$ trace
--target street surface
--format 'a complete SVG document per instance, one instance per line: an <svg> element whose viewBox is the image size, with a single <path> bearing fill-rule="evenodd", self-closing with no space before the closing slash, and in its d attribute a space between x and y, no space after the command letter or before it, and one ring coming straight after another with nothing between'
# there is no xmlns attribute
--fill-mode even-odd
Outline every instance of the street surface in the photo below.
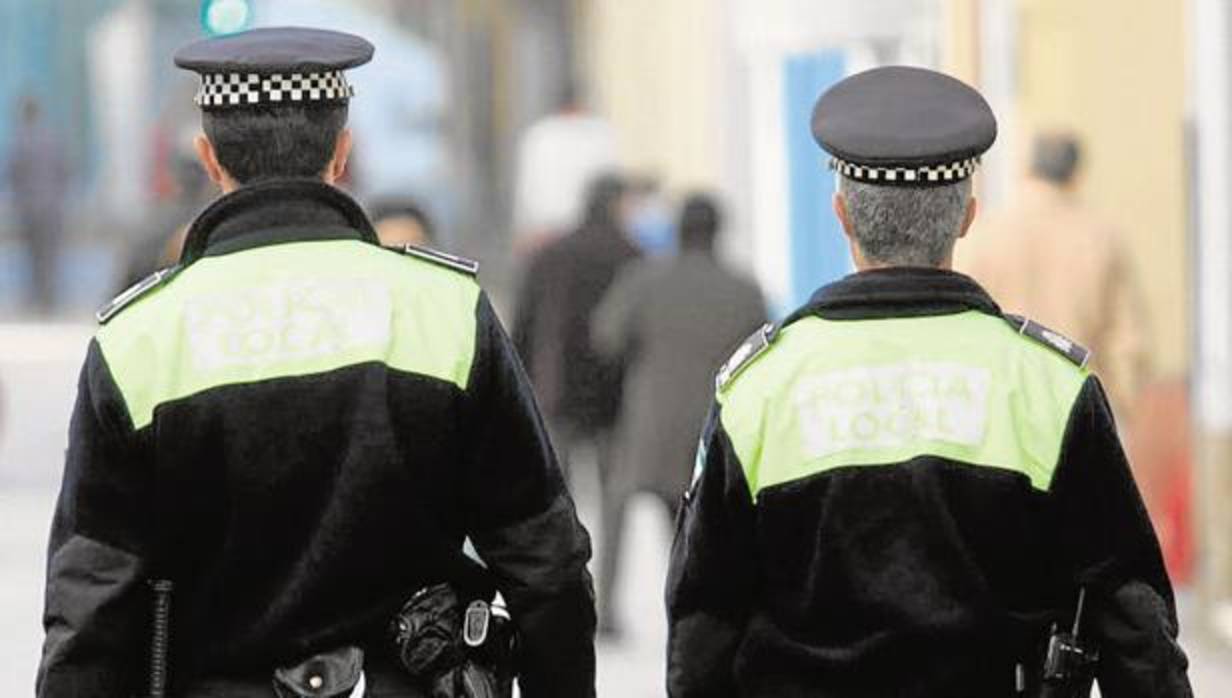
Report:
<svg viewBox="0 0 1232 698"><path fill-rule="evenodd" d="M40 621L47 529L56 490L77 374L92 327L85 325L36 326L0 324L0 696L30 695L42 636ZM653 499L637 499L630 508L626 548L629 557L621 579L620 598L625 635L619 643L600 643L598 666L599 695L635 698L662 696L665 632L662 590L667 560L667 540L671 526ZM1232 655L1188 634L1182 638L1192 662L1191 675L1197 697L1216 698L1232 695ZM582 518L595 535L596 547L602 543L601 531L597 531L592 479L582 475L577 487ZM1182 616L1191 614L1192 603L1182 595Z"/></svg>

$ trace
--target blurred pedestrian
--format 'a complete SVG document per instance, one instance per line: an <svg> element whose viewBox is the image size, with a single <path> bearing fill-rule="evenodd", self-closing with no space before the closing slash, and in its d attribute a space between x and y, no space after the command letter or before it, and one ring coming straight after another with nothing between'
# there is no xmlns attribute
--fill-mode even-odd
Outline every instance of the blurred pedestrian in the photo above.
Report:
<svg viewBox="0 0 1232 698"><path fill-rule="evenodd" d="M434 225L428 214L417 202L408 199L399 201L391 200L380 202L372 207L374 225L382 245L387 246L413 245L420 247L432 247L435 236Z"/></svg>
<svg viewBox="0 0 1232 698"><path fill-rule="evenodd" d="M603 494L599 590L599 627L613 633L619 628L615 589L619 576L626 505L632 495L643 492L656 496L673 520L692 469L696 443L714 387L714 377L723 359L754 329L766 321L764 298L756 284L728 269L716 258L715 243L722 224L718 204L707 194L694 194L686 200L679 218L679 254L672 259L639 261L622 272L600 305L591 328L596 349L625 366L623 398L614 441L613 470Z"/></svg>
<svg viewBox="0 0 1232 698"><path fill-rule="evenodd" d="M40 103L32 96L27 96L20 102L18 126L13 134L11 150L7 162L8 186L13 193L18 222L18 232L29 258L30 284L29 304L37 313L44 314L53 312L56 306L57 260L62 241L63 220L68 184L68 171L61 143L58 136L44 118Z"/></svg>
<svg viewBox="0 0 1232 698"><path fill-rule="evenodd" d="M1082 169L1082 149L1076 137L1065 133L1042 133L1034 141L1029 177L1019 192L1018 200L1003 210L990 215L956 256L955 267L979 281L1007 310L1029 316L1081 342L1092 350L1092 368L1099 374L1115 410L1127 424L1133 404L1149 375L1149 317L1122 232L1086 207L1078 196Z"/></svg>
<svg viewBox="0 0 1232 698"><path fill-rule="evenodd" d="M824 287L780 323L766 325L743 344L722 368L674 543L667 585L669 696L1087 696L1095 679L1109 698L1191 698L1173 590L1118 437L1110 407L1080 345L1026 318L1004 315L990 295L969 277L951 271L953 250L977 215L971 177L996 136L996 118L979 92L952 77L919 68L888 66L854 74L826 90L813 109L812 130L839 177L833 206L858 272Z"/></svg>
<svg viewBox="0 0 1232 698"><path fill-rule="evenodd" d="M344 71L369 62L373 45L351 34L282 26L198 41L176 52L176 65L200 74L203 133L195 141L201 164L223 193L192 222L178 266L152 275L99 310L100 328L88 348L72 419L63 482L51 528L44 619L46 633L36 689L39 697L166 695L182 697L379 695L397 698L463 694L508 696L510 663L526 698L594 696L594 618L589 536L579 522L516 354L467 260L417 249L385 250L359 204L335 185L345 169L352 136L345 124L352 93ZM503 615L487 604L500 591L519 632L515 657ZM487 569L465 556L468 537Z"/></svg>
<svg viewBox="0 0 1232 698"><path fill-rule="evenodd" d="M571 230L582 216L585 194L595 178L617 166L615 135L609 123L585 109L576 84L570 82L562 90L555 112L533 123L521 136L517 145L513 221L513 248L516 255L527 258L549 241Z"/></svg>
<svg viewBox="0 0 1232 698"><path fill-rule="evenodd" d="M584 220L576 231L550 243L530 259L517 300L514 341L524 361L556 445L567 470L571 469L578 447L590 446L596 455L601 488L610 474L610 431L616 419L621 399L622 372L620 363L599 354L591 345L591 324L596 308L621 269L641 256L626 231L627 185L620 176L606 173L591 183Z"/></svg>
<svg viewBox="0 0 1232 698"><path fill-rule="evenodd" d="M174 143L168 146L164 157L168 160L159 166L162 195L159 202L155 204L128 249L117 290L130 287L157 270L178 264L188 227L195 215L209 202L213 195L212 184L197 159L193 147L193 141L197 132L197 128L184 128L178 133Z"/></svg>

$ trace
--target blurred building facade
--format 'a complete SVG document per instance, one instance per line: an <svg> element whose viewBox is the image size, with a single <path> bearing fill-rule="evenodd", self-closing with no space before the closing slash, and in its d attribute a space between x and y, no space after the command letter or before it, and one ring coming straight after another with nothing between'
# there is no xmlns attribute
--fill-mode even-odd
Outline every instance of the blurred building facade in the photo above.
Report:
<svg viewBox="0 0 1232 698"><path fill-rule="evenodd" d="M440 224L439 244L481 259L493 284L504 287L514 143L522 128L549 110L574 71L575 0L427 0L411 3L394 0L227 0L226 5L246 7L247 25L318 24L368 35L378 46L376 61L352 76L360 95L351 114L357 138L351 187L366 202L408 197L417 200ZM199 125L191 100L196 81L170 63L175 48L206 33L205 8L215 0L0 0L0 55L7 67L0 76L0 159L6 152L21 95L41 97L52 125L65 134L73 176L65 275L82 287L74 296L76 315L112 294L115 266L168 192L168 169ZM4 299L19 297L26 273L13 249L11 198L0 190L0 316L21 316L23 310Z"/></svg>

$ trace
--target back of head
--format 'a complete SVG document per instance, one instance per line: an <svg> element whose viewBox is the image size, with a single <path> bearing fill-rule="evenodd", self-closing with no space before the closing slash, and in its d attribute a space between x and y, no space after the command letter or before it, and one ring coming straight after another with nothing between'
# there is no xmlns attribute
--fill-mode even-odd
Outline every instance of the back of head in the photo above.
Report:
<svg viewBox="0 0 1232 698"><path fill-rule="evenodd" d="M593 180L587 188L584 225L588 227L607 228L616 228L620 226L620 207L628 190L628 185L624 177L618 174L609 172L600 175Z"/></svg>
<svg viewBox="0 0 1232 698"><path fill-rule="evenodd" d="M722 226L722 214L716 200L708 194L696 193L687 197L681 211L679 226L680 246L686 250L711 250Z"/></svg>
<svg viewBox="0 0 1232 698"><path fill-rule="evenodd" d="M1031 173L1037 178L1059 186L1067 185L1072 181L1081 161L1081 148L1078 139L1070 133L1043 133L1036 136L1032 150Z"/></svg>
<svg viewBox="0 0 1232 698"><path fill-rule="evenodd" d="M203 126L206 135L215 149L219 163L237 182L244 184L267 179L293 177L319 177L332 159L337 140L346 123L348 108L345 103L264 106L203 112Z"/></svg>
<svg viewBox="0 0 1232 698"><path fill-rule="evenodd" d="M200 74L201 82L195 101L203 113L203 126L218 165L240 185L268 179L322 177L333 160L347 119L347 106L354 92L344 73L371 60L375 48L362 37L333 31L300 27L268 27L199 40L176 51L175 65Z"/></svg>
<svg viewBox="0 0 1232 698"><path fill-rule="evenodd" d="M415 201L408 199L379 202L372 207L372 219L382 244L387 245L409 244L418 245L431 245L435 236L434 223L426 211Z"/></svg>
<svg viewBox="0 0 1232 698"><path fill-rule="evenodd" d="M831 157L830 166L839 174L839 196L835 199L836 210L855 249L857 266L907 266L948 267L955 240L962 235L974 214L971 179L983 154L992 146L997 134L996 118L986 100L972 86L944 73L908 66L883 66L849 76L824 91L814 107L812 126L814 138Z"/></svg>
<svg viewBox="0 0 1232 698"><path fill-rule="evenodd" d="M845 201L851 235L868 261L879 265L931 267L939 266L947 260L962 229L972 191L971 179L965 179L945 185L908 187L877 185L840 177L839 192Z"/></svg>

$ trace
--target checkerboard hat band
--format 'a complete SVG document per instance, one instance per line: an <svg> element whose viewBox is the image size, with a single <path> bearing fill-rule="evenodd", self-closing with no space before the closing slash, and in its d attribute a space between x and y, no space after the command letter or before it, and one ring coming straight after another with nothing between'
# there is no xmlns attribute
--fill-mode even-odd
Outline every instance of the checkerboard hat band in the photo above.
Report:
<svg viewBox="0 0 1232 698"><path fill-rule="evenodd" d="M202 82L194 100L197 105L203 109L303 103L344 101L353 97L355 92L341 71L331 71L318 73L298 73L263 75L252 73L219 73L202 75Z"/></svg>
<svg viewBox="0 0 1232 698"><path fill-rule="evenodd" d="M829 164L830 168L845 177L857 181L882 184L941 184L960 181L971 176L978 167L980 159L976 157L939 165L912 167L881 167L855 164L838 158L831 158Z"/></svg>

